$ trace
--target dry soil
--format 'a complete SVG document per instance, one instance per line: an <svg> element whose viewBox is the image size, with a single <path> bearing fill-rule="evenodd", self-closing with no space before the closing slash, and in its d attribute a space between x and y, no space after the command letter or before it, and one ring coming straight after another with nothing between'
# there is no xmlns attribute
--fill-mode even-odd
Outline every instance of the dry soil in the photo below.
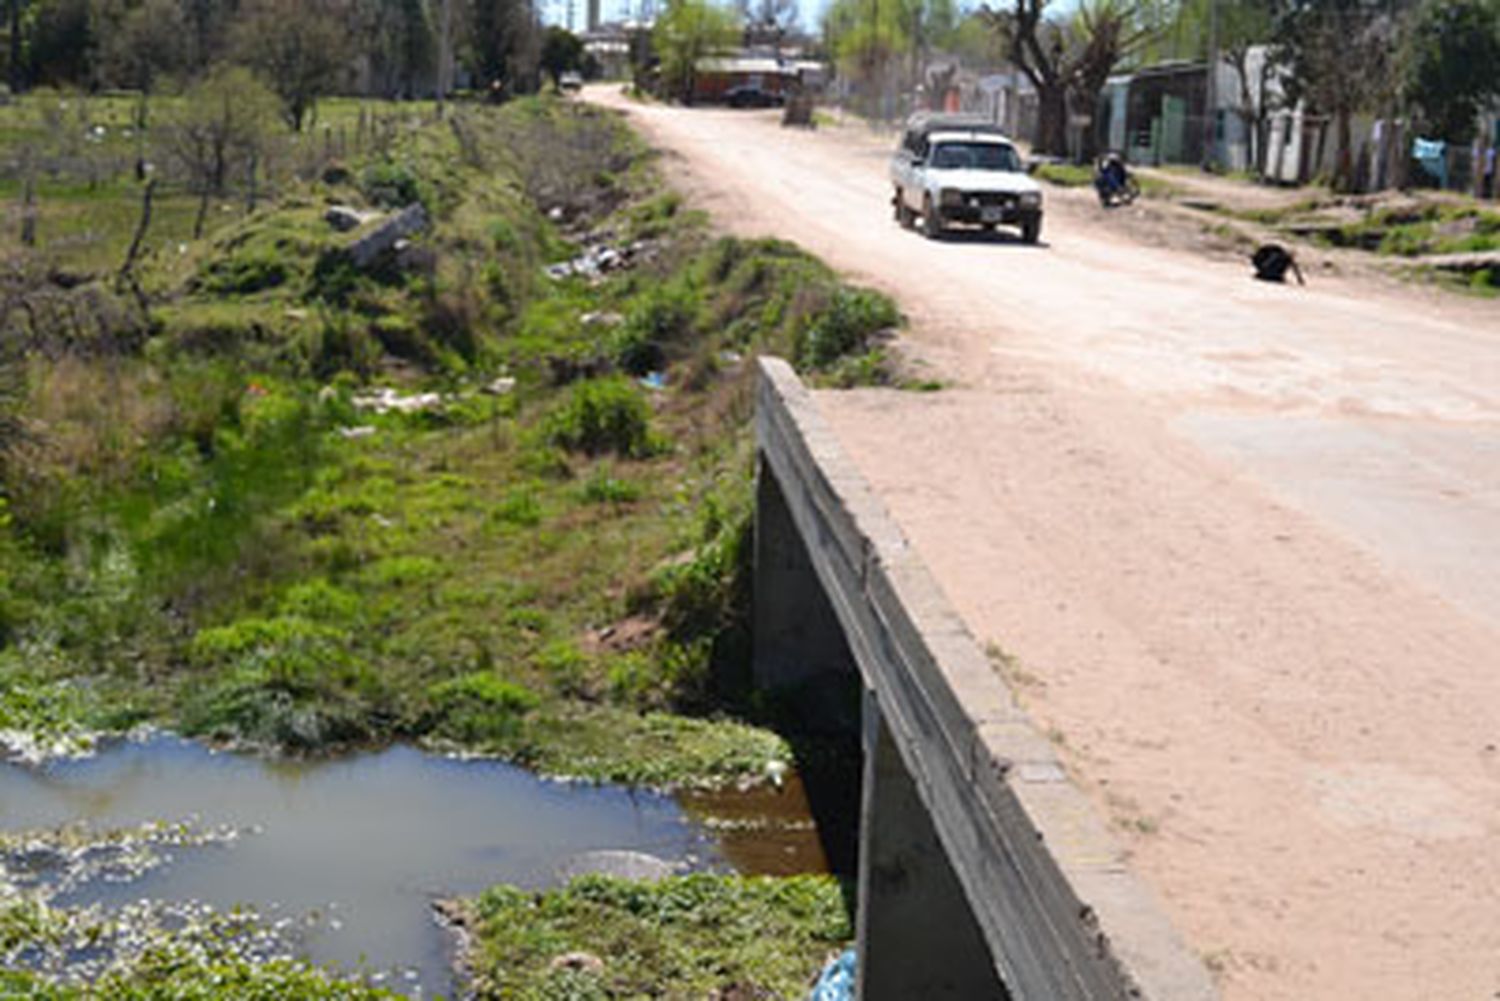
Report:
<svg viewBox="0 0 1500 1001"><path fill-rule="evenodd" d="M617 106L665 154L676 183L732 232L794 239L854 278L892 293L908 317L906 351L950 388L934 394L865 390L818 397L841 439L977 635L1014 656L1008 679L1131 850L1135 864L1232 999L1489 999L1500 993L1500 312L1494 303L1314 270L1307 288L1254 283L1248 263L1163 220L1102 211L1085 192L1050 191L1042 246L974 236L932 243L892 222L885 170L889 141L859 128L784 131L773 114L643 106L597 89L589 97Z"/></svg>

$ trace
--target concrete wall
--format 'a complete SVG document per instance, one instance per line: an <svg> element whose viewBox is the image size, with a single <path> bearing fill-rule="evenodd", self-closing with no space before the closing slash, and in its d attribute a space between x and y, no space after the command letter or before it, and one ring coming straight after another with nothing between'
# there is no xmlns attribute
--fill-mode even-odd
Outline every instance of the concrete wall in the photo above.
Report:
<svg viewBox="0 0 1500 1001"><path fill-rule="evenodd" d="M1013 997L1022 1001L1113 998L1208 999L1217 996L1212 980L1166 920L1148 888L1129 871L1120 848L1067 776L1053 749L1018 708L1006 686L822 421L808 392L784 361L761 360L756 423L759 449L755 634L756 676L768 685L806 685L823 672L858 671L865 687L864 736L865 763L860 870L861 994L866 999Z"/></svg>

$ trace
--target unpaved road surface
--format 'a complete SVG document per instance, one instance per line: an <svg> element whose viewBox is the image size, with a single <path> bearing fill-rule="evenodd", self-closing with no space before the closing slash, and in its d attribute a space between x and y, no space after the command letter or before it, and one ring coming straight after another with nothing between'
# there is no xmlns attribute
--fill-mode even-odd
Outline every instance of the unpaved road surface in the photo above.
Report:
<svg viewBox="0 0 1500 1001"><path fill-rule="evenodd" d="M1185 250L1192 242L1152 233L1146 246L1080 194L1051 192L1041 248L991 238L929 242L890 221L884 142L856 129L784 132L770 115L636 106L600 90L590 96L618 107L662 150L677 184L733 232L795 239L850 275L894 294L911 320L905 344L951 387L941 393L823 392L819 399L845 444L977 635L1010 653L1009 680L1131 849L1135 864L1232 999L1492 999L1500 990L1500 315L1493 304L1316 273L1307 289L1254 283L1244 262Z"/></svg>

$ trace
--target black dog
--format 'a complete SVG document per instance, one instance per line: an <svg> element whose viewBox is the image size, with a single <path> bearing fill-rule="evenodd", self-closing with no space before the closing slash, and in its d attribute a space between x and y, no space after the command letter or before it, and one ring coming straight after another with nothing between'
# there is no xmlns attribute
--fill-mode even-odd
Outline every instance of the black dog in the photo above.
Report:
<svg viewBox="0 0 1500 1001"><path fill-rule="evenodd" d="M1259 247L1251 257L1252 264L1255 269L1255 277L1260 280L1280 283L1285 281L1286 272L1290 269L1297 279L1299 285L1306 284L1293 254L1278 244L1266 244Z"/></svg>

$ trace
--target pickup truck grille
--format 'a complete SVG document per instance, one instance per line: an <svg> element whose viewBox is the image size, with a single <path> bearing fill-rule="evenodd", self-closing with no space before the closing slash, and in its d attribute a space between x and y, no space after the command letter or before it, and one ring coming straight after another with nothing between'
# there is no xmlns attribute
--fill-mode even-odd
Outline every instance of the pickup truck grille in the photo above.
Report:
<svg viewBox="0 0 1500 1001"><path fill-rule="evenodd" d="M993 206L1010 207L1016 203L1016 195L1008 193L988 193L973 193L966 195L965 202L970 205L980 207L989 207Z"/></svg>

